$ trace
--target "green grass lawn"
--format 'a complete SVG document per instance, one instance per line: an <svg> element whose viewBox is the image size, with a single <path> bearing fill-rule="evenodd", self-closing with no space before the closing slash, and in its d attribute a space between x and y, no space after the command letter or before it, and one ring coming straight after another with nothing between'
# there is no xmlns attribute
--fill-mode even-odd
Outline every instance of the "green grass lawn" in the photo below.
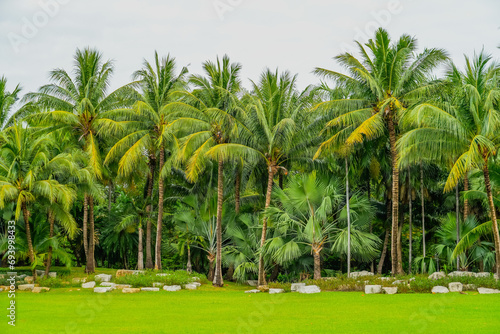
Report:
<svg viewBox="0 0 500 334"><path fill-rule="evenodd" d="M104 294L96 294L90 291L76 291L72 289L54 289L48 293L36 294L29 292L18 292L16 297L17 320L15 329L7 325L6 309L8 301L6 292L0 293L0 304L2 310L0 333L183 333L401 333L499 333L500 323L500 295L479 295L475 292L464 295L453 293L445 295L418 294L382 295L365 295L359 292L327 292L311 295L292 293L272 295L262 293L249 295L242 292L249 287L232 285L218 289L205 285L196 291L164 292L166 291L132 294L124 294L119 290Z"/></svg>

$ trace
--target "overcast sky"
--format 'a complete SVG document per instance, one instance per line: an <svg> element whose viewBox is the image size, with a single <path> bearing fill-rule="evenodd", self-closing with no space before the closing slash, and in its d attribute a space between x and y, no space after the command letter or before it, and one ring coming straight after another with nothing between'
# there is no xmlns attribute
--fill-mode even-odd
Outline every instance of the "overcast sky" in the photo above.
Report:
<svg viewBox="0 0 500 334"><path fill-rule="evenodd" d="M243 64L242 76L248 88L248 78L257 79L264 67L277 68L299 74L300 88L319 81L311 72L316 66L337 69L332 57L351 47L353 39L365 41L379 25L386 28L394 39L404 33L417 36L420 47L444 47L458 64L463 64L463 54L470 54L483 47L496 58L500 58L500 19L500 1L495 0L295 0L74 0L0 0L0 73L9 79L8 89L21 82L25 94L48 82L48 71L60 67L70 70L75 49L89 46L98 48L106 58L115 60L115 72L111 87L116 88L130 81L132 73L141 66L143 58L152 59L155 49L162 55L169 53L176 58L179 66L189 64L190 72L201 73L201 62L227 53L233 61Z"/></svg>

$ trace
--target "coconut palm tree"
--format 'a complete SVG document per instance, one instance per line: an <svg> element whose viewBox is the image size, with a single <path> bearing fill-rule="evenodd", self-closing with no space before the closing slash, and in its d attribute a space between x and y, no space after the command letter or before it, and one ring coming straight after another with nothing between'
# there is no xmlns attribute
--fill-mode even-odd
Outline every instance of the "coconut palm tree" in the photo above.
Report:
<svg viewBox="0 0 500 334"><path fill-rule="evenodd" d="M12 202L16 203L15 219L19 220L22 215L24 221L29 259L32 265L36 265L31 233L30 219L32 203L46 201L50 204L57 203L67 212L76 196L75 191L68 186L58 182L53 176L73 172L73 165L68 155L64 154L51 157L49 148L50 142L49 136L36 133L33 129L23 128L22 124L14 123L14 125L1 133L0 164L0 208L4 208L6 204ZM57 214L56 207L51 210L53 215ZM36 278L36 271L33 266L33 273Z"/></svg>
<svg viewBox="0 0 500 334"><path fill-rule="evenodd" d="M158 176L158 211L154 269L161 269L161 251L164 190L164 179L168 173L169 169L165 162L166 151L176 145L176 140L174 132L174 125L177 117L171 108L166 107L173 101L171 93L181 89L185 86L184 78L187 72L185 66L177 75L175 69L175 59L169 56L161 59L155 51L155 60L153 64L145 60L142 69L135 72L133 76L136 81L132 86L139 90L136 94L137 101L131 110L121 110L121 117L127 120L132 120L132 126L128 127L125 134L110 150L106 158L105 163L120 157L118 171L120 175L127 176L140 166L146 164L149 169L146 198L151 199L155 172ZM147 219L146 232L146 268L153 268L151 253L151 220ZM151 212L152 208L150 203L147 210ZM159 162L158 171L156 164L157 158Z"/></svg>
<svg viewBox="0 0 500 334"><path fill-rule="evenodd" d="M6 91L7 80L3 75L0 79L0 129L4 130L5 126L11 126L12 120L10 113L12 107L18 99L18 95L21 90L21 86L17 85L12 92Z"/></svg>
<svg viewBox="0 0 500 334"><path fill-rule="evenodd" d="M323 102L318 104L314 109L334 114L328 126L339 126L343 130L336 132L323 144L327 146L341 140L349 146L385 136L389 146L392 165L392 230L391 237L392 274L402 273L402 259L397 258L397 246L399 206L399 170L397 164L399 154L396 143L399 133L398 122L401 115L414 100L428 94L434 88L439 87L438 83L428 83L427 78L433 69L447 59L445 51L438 49L426 49L421 53L417 54L417 39L408 35L403 35L396 42L392 42L386 30L380 28L375 33L375 37L364 46L357 41L360 53L360 59L349 53L344 53L334 58L341 65L350 73L346 74L321 68L316 68L315 73L320 76L333 79L340 86L351 92L350 97Z"/></svg>
<svg viewBox="0 0 500 334"><path fill-rule="evenodd" d="M299 157L304 158L306 138L315 132L309 128L308 114L304 112L308 106L310 89L307 89L300 93L296 89L296 76L291 76L289 72L285 72L280 75L277 70L273 72L268 69L262 73L259 83L252 82L253 90L251 96L246 96L247 112L240 118L244 124L238 142L222 143L210 149L206 154L220 160L230 160L238 157L248 162L253 161L265 162L267 169L267 188L265 198L265 210L270 205L274 179L280 169L287 175L286 166ZM265 268L263 253L259 257L259 285L265 285ZM267 230L267 218L264 214L262 225L261 248L265 245Z"/></svg>
<svg viewBox="0 0 500 334"><path fill-rule="evenodd" d="M444 191L451 191L461 179L465 178L468 172L475 169L480 169L483 174L491 221L496 253L496 272L500 274L500 238L488 164L491 158L495 156L500 143L498 132L500 128L500 107L499 103L500 95L499 82L500 66L491 61L491 57L482 51L471 59L465 56L466 64L465 72L460 72L452 63L448 73L452 97L418 105L408 114L408 121L416 124L417 128L405 134L398 144L402 149L402 159L409 161L415 160L416 152L432 161L441 161L453 158L452 166L444 187Z"/></svg>
<svg viewBox="0 0 500 334"><path fill-rule="evenodd" d="M87 155L89 165L96 182L102 177L101 150L99 139L103 137L116 135L123 130L123 124L111 119L114 115L112 111L130 103L129 98L123 96L122 88L110 94L107 93L113 71L113 65L111 61L104 62L101 53L93 49L87 48L82 50L77 49L74 59L74 78L64 69L56 69L50 72L50 78L53 83L41 87L38 92L26 94L25 100L33 103L40 107L43 112L28 116L27 120L32 124L47 127L48 132L62 131L73 135L73 139ZM86 271L90 273L94 272L94 241L95 237L94 224L94 196L87 193L84 197L84 233L89 229L88 241L87 264ZM88 240L83 240L85 245Z"/></svg>
<svg viewBox="0 0 500 334"><path fill-rule="evenodd" d="M231 142L238 132L238 122L236 116L239 112L239 102L235 94L240 91L240 84L239 73L241 69L241 65L237 63L231 63L229 58L226 54L221 61L218 57L216 62L208 61L203 64L203 68L207 77L196 75L190 77L189 82L195 89L191 92L181 90L178 94L184 101L170 104L173 109L184 114L180 122L184 129L188 129L192 132L183 138L178 156L180 161L186 164L187 179L194 182L210 163L210 157L206 154L213 146ZM213 286L223 286L222 269L222 214L224 190L224 160L220 157L217 161L218 176L217 195L217 244L216 267L213 282Z"/></svg>

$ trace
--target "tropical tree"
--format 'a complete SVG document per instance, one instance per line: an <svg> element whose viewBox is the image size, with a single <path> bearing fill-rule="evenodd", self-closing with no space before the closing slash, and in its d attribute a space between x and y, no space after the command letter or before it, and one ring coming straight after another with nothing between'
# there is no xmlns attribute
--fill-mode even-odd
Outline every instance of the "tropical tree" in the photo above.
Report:
<svg viewBox="0 0 500 334"><path fill-rule="evenodd" d="M164 192L164 180L170 169L169 164L165 164L166 150L173 150L177 145L175 134L176 113L168 105L173 101L172 92L182 89L185 85L184 78L187 72L187 68L183 67L177 75L175 71L175 59L169 56L161 59L155 51L155 63L151 64L145 60L142 69L134 73L135 82L131 86L136 88L140 92L135 93L137 101L131 110L121 110L121 117L132 122L131 126L127 127L126 133L110 150L106 158L106 163L120 156L118 174L127 176L146 163L149 170L148 176L146 197L151 201L155 173L158 173L158 210L154 268L161 269L161 253ZM151 222L148 218L146 232L146 268L152 268L153 264L151 256ZM149 213L153 209L150 203L147 208ZM159 162L158 171L156 164L157 158Z"/></svg>
<svg viewBox="0 0 500 334"><path fill-rule="evenodd" d="M466 67L464 72L460 72L454 65L450 65L448 76L450 83L452 97L420 104L408 113L408 122L413 122L418 127L404 135L398 144L403 150L402 157L407 161L414 161L417 152L431 161L441 161L453 158L452 166L444 187L444 191L451 191L471 170L478 169L482 170L487 196L496 253L496 272L500 274L500 239L488 163L496 155L500 142L498 132L500 125L499 101L500 97L499 80L500 67L492 61L490 56L482 52L471 58L465 57ZM444 151L448 156L443 156Z"/></svg>
<svg viewBox="0 0 500 334"><path fill-rule="evenodd" d="M350 74L344 74L322 68L316 68L315 73L320 76L333 79L337 84L351 92L350 98L345 98L321 102L314 109L332 114L332 119L327 125L341 127L341 131L337 131L321 145L326 148L332 145L336 146L339 141L349 146L382 137L386 137L390 151L392 174L392 229L391 238L392 274L402 273L402 259L397 257L397 238L399 231L398 219L399 213L399 169L397 165L399 153L396 144L399 133L398 123L402 113L417 99L427 95L432 89L439 87L439 83L429 83L427 79L431 71L448 58L444 50L438 49L426 49L421 53L417 54L417 39L408 35L403 35L397 41L391 42L388 32L381 28L376 31L374 39L363 46L360 42L356 42L361 55L359 59L348 52L335 57L338 63L346 68Z"/></svg>
<svg viewBox="0 0 500 334"><path fill-rule="evenodd" d="M63 69L56 69L50 72L50 78L53 83L41 87L38 92L26 94L25 100L33 103L41 108L42 112L27 117L31 124L47 127L47 132L61 131L73 134L73 139L87 155L88 164L96 183L102 177L101 150L99 143L99 138L118 134L124 128L121 123L110 119L114 116L113 110L130 103L128 99L121 97L122 93L120 89L110 94L107 93L113 71L113 65L111 61L103 62L101 53L93 49L86 48L82 50L77 49L74 59L74 78ZM87 193L84 197L84 220L83 224L84 236L89 229L86 273L94 273L94 242L95 238L94 223L94 196ZM85 245L88 240L83 240Z"/></svg>
<svg viewBox="0 0 500 334"><path fill-rule="evenodd" d="M18 95L21 90L21 86L17 85L12 92L6 91L7 79L3 75L0 79L0 129L4 129L6 125L12 125L12 119L10 113L12 107L18 99Z"/></svg>
<svg viewBox="0 0 500 334"><path fill-rule="evenodd" d="M16 203L15 212L15 218L18 222L22 216L25 227L29 261L33 266L33 274L36 279L36 270L34 269L36 264L30 225L31 207L33 203L46 201L50 204L56 203L62 207L63 211L67 212L76 196L74 190L68 186L60 183L52 176L73 171L73 165L67 154L51 156L48 148L50 141L48 136L37 134L34 129L24 128L19 122L1 133L0 166L0 208L4 208L6 204L12 202ZM58 205L51 208L52 215L56 216Z"/></svg>

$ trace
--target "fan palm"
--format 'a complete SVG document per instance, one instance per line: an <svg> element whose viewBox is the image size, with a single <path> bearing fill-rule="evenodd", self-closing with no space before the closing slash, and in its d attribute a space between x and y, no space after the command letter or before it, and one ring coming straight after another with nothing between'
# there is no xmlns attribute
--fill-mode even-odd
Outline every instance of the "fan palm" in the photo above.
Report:
<svg viewBox="0 0 500 334"><path fill-rule="evenodd" d="M500 274L500 239L488 165L488 161L495 156L500 143L498 132L500 128L500 95L499 82L500 66L491 61L491 57L482 52L472 58L466 57L466 69L462 73L452 64L448 76L452 86L451 91L454 97L440 101L425 103L419 105L408 114L409 122L415 123L418 127L404 135L398 144L402 149L402 158L411 161L416 157L415 151L433 161L439 161L455 157L444 188L445 191L451 191L464 176L470 171L476 169L482 170L485 183L496 253L496 272ZM447 153L444 158L442 152Z"/></svg>
<svg viewBox="0 0 500 334"><path fill-rule="evenodd" d="M334 114L328 125L339 127L340 130L322 144L322 148L326 148L339 142L345 142L348 146L387 136L392 164L392 253L392 274L402 273L402 259L397 258L398 215L399 209L399 170L397 164L399 152L396 146L396 142L398 135L398 122L401 115L414 99L428 93L439 84L427 83L426 79L430 72L447 58L445 51L438 49L425 49L421 54L416 54L417 40L409 35L403 35L395 42L391 42L388 32L381 28L376 31L374 39L369 41L365 46L356 41L362 58L358 59L348 52L334 58L349 71L349 75L321 68L316 68L315 73L320 76L334 79L338 85L347 89L351 92L351 97L323 102L316 106L314 110L322 110Z"/></svg>

